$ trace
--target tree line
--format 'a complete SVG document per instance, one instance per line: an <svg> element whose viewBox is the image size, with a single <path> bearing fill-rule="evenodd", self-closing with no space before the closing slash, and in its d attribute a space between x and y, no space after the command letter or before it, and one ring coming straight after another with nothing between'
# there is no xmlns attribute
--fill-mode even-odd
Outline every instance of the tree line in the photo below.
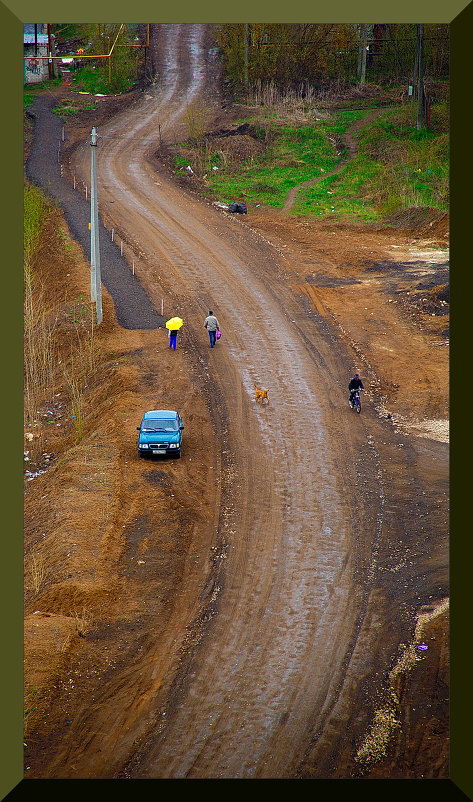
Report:
<svg viewBox="0 0 473 802"><path fill-rule="evenodd" d="M249 85L273 81L282 87L292 87L306 82L320 88L334 81L350 84L367 82L386 85L415 84L417 71L418 26L414 24L370 24L235 23L215 25L215 38L220 49L226 77L238 89ZM449 72L449 26L445 24L423 24L423 67L425 76L435 80L447 80Z"/></svg>

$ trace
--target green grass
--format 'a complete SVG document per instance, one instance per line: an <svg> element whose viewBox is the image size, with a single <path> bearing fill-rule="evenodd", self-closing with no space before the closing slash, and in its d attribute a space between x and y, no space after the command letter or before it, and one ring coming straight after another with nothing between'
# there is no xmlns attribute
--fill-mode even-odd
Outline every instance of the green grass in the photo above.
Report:
<svg viewBox="0 0 473 802"><path fill-rule="evenodd" d="M98 64L81 67L75 72L72 81L77 89L92 94L117 94L129 91L136 83L138 75L138 66L143 54L135 52L126 52L124 47L112 58L110 66L110 82L109 78L109 68L108 59L97 60Z"/></svg>
<svg viewBox="0 0 473 802"><path fill-rule="evenodd" d="M74 24L68 23L53 26L53 32L59 40L67 41L69 39L79 38L83 35L82 24Z"/></svg>
<svg viewBox="0 0 473 802"><path fill-rule="evenodd" d="M89 92L91 94L108 94L113 93L108 82L108 75L107 70L102 67L96 67L95 69L91 66L87 66L77 70L73 77L72 82L79 91Z"/></svg>
<svg viewBox="0 0 473 802"><path fill-rule="evenodd" d="M438 130L426 129L417 130L415 126L415 106L408 106L388 111L374 123L361 131L359 137L359 147L368 164L375 164L378 168L369 172L361 186L361 194L374 205L381 216L409 206L429 206L447 210L449 198L449 137L446 128L447 117L443 117L443 125L438 125ZM354 169L356 165L352 164L347 169ZM436 119L434 106L432 118Z"/></svg>
<svg viewBox="0 0 473 802"><path fill-rule="evenodd" d="M24 186L24 246L25 262L27 266L30 266L35 254L39 247L45 216L49 207L49 204L46 198L40 190L32 184L26 183Z"/></svg>
<svg viewBox="0 0 473 802"><path fill-rule="evenodd" d="M327 215L348 216L366 222L376 220L379 216L376 209L369 200L364 200L362 196L362 189L365 182L375 176L379 171L379 166L359 154L347 166L342 172L324 179L309 187L302 187L296 197L292 210L293 214L314 215L318 217L323 217Z"/></svg>
<svg viewBox="0 0 473 802"><path fill-rule="evenodd" d="M42 93L59 85L62 80L60 76L49 81L42 82L35 84L25 84L23 92L23 104L25 108L32 104L37 96Z"/></svg>
<svg viewBox="0 0 473 802"><path fill-rule="evenodd" d="M61 118L66 118L72 115L87 111L94 111L97 107L97 103L93 101L89 102L81 102L72 100L63 105L57 106L52 109L52 112Z"/></svg>
<svg viewBox="0 0 473 802"><path fill-rule="evenodd" d="M346 111L336 114L332 120L320 122L316 125L291 126L287 125L274 125L271 129L270 144L264 154L258 157L254 157L240 164L237 171L221 166L221 160L215 153L210 156L208 177L213 195L222 202L226 203L242 195L252 204L264 204L279 208L283 207L288 191L300 183L314 179L335 168L346 155L343 146L340 150L337 140L353 122L363 116L363 112ZM213 163L220 167L218 171L211 171Z"/></svg>

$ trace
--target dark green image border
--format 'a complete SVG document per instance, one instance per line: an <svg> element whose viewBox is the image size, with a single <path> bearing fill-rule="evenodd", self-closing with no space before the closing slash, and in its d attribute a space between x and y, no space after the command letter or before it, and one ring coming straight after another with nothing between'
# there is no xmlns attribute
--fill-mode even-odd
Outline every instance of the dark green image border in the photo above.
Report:
<svg viewBox="0 0 473 802"><path fill-rule="evenodd" d="M403 781L397 792L419 796L440 793L443 799L473 798L473 788L470 726L472 707L469 654L470 616L466 573L471 563L471 526L465 506L466 478L471 471L467 460L468 424L458 437L459 425L467 420L455 388L456 371L467 333L463 320L471 260L465 249L471 203L466 191L471 175L470 116L472 67L473 3L442 4L437 0L402 1L385 7L371 0L356 3L340 0L336 6L308 3L241 2L233 6L215 2L197 3L181 2L178 7L153 2L127 3L122 0L65 5L57 0L47 0L40 5L29 0L0 3L0 15L4 61L4 83L2 139L3 227L5 238L3 266L7 299L1 319L5 377L1 403L4 423L3 496L6 500L2 544L1 608L5 632L1 670L3 696L1 705L0 744L0 799L36 793L31 781L23 781L22 729L23 653L23 458L21 445L23 441L22 245L23 193L23 56L22 37L23 23L38 21L87 22L93 21L138 22L372 22L381 18L388 22L451 22L452 44L452 68L451 235L454 278L452 282L451 433L451 456L456 469L451 486L452 684L451 779L419 784L423 781ZM343 795L352 791L345 783L363 782L363 795L369 793L369 781L340 781L332 788L334 793L344 787ZM53 795L67 780L42 781L42 789ZM389 781L383 781L370 787L377 796ZM454 275L463 268L461 293Z"/></svg>

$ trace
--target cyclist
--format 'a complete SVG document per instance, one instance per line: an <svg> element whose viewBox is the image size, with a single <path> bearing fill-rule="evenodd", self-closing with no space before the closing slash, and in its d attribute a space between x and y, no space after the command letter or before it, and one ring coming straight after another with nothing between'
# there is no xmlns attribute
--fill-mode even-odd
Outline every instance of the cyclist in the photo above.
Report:
<svg viewBox="0 0 473 802"><path fill-rule="evenodd" d="M349 398L349 403L352 409L353 407L353 395L356 390L364 390L363 383L358 373L355 373L353 378L350 381L348 387L350 393Z"/></svg>

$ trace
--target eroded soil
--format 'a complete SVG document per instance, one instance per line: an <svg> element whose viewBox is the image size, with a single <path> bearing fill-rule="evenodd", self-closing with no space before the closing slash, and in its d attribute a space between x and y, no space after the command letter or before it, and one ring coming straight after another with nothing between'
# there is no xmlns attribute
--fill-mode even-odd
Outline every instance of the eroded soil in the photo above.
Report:
<svg viewBox="0 0 473 802"><path fill-rule="evenodd" d="M355 226L336 219L320 222L250 207L247 216L229 215L176 183L158 156L157 125L169 142L185 133L184 97L214 103L217 128L225 112L218 107L206 25L155 26L159 83L134 97L106 122L118 100L79 124L68 123L64 181L87 180L89 122L100 127L99 194L102 220L128 244L127 257L158 312L185 318L175 353L167 348L165 329L127 330L117 324L113 300L104 289L104 322L98 334L104 359L89 390L85 437L75 444L62 433L66 414L57 406L55 423L43 432L46 452L61 455L26 487L26 684L36 706L28 720L25 775L34 778L255 778L448 777L448 219L434 211L416 220L408 213L388 226ZM136 454L136 429L143 411L157 407L179 409L185 421L185 446L181 460L141 461ZM348 409L346 385L356 367L366 387L360 417ZM67 268L70 283L86 293L89 267L78 249ZM211 352L202 323L210 307L219 317L224 337ZM269 406L254 403L253 383L269 388ZM60 291L65 273L50 255L46 262ZM32 581L32 556L45 567L41 583Z"/></svg>

